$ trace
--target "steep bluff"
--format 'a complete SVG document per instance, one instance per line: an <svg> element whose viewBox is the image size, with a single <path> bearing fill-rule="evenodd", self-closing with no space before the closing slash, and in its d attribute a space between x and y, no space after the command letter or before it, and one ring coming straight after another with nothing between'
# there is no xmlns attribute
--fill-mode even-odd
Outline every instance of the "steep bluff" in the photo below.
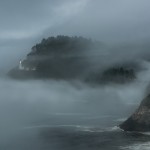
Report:
<svg viewBox="0 0 150 150"><path fill-rule="evenodd" d="M144 98L139 107L127 120L120 125L120 128L124 130L125 131L139 131L143 132L150 131L150 94L145 98Z"/></svg>

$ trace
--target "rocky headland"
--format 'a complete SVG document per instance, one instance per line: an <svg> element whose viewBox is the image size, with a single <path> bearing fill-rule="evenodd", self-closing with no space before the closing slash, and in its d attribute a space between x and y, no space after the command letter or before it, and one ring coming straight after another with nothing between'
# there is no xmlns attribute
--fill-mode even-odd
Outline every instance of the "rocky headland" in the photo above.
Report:
<svg viewBox="0 0 150 150"><path fill-rule="evenodd" d="M82 37L80 37L56 36L58 37L51 37L44 39L39 43L35 45L31 48L31 52L27 54L26 58L25 58L19 62L17 67L13 68L8 74L10 77L18 79L37 79L42 78L59 80L68 80L77 79L87 83L101 84L110 82L119 83L124 83L133 81L136 77L134 68L128 67L123 64L119 64L106 68L102 68L98 60L96 64L91 63L90 59L97 59L97 53L95 56L94 53L96 51L102 51L106 48L103 43L96 41L92 41L91 39L87 39ZM95 67L93 66L99 66L95 69L90 69ZM102 58L100 57L98 59Z"/></svg>

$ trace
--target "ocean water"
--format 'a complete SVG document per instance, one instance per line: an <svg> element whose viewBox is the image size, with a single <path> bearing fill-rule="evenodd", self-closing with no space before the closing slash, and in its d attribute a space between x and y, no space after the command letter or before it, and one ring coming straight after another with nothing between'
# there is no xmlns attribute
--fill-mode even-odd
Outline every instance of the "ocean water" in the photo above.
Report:
<svg viewBox="0 0 150 150"><path fill-rule="evenodd" d="M150 150L150 135L145 134L141 133L130 133L124 132L114 125L116 125L120 123L118 120L117 116L100 116L100 118L89 117L89 114L61 114L49 114L49 118L48 118L42 122L33 123L33 124L29 126L25 126L21 128L18 128L17 135L15 135L15 138L11 137L7 137L7 141L0 144L0 149L5 150L63 150L119 150ZM73 121L75 117L80 118L80 123ZM65 124L65 120L72 120L72 124ZM91 122L88 124L89 121L88 116ZM59 121L63 118L64 121ZM55 117L55 120L51 119ZM56 118L57 115L57 120Z"/></svg>
<svg viewBox="0 0 150 150"><path fill-rule="evenodd" d="M76 84L72 83L48 81L17 81L5 79L1 79L0 82L0 134L0 150L150 150L150 133L135 133L125 132L116 127L127 118L136 108L138 104L140 96L140 88L135 90L134 85L130 85L130 88L121 86L91 87L87 87L87 85ZM132 107L134 102L138 103ZM135 92L128 92L132 90ZM130 103L127 104L128 99ZM134 99L135 101L130 101Z"/></svg>

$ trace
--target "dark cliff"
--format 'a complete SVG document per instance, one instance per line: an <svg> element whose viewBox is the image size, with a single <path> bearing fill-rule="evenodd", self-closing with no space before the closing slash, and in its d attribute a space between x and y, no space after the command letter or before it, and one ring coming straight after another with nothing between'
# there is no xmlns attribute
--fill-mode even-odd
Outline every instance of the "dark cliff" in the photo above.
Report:
<svg viewBox="0 0 150 150"><path fill-rule="evenodd" d="M139 107L127 120L120 125L120 128L124 130L125 131L138 131L143 132L150 131L150 94L145 98L144 98Z"/></svg>

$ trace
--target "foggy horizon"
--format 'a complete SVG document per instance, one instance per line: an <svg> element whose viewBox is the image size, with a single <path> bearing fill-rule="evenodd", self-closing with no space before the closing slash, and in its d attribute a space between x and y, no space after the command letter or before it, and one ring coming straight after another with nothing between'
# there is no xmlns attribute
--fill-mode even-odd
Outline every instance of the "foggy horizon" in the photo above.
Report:
<svg viewBox="0 0 150 150"><path fill-rule="evenodd" d="M15 0L11 1L7 0L0 0L0 17L1 21L0 34L0 131L0 149L11 150L99 150L103 149L110 150L136 150L138 149L145 150L150 147L149 140L149 136L145 135L140 136L133 133L125 133L118 128L118 125L130 116L137 108L142 100L149 94L150 84L150 45L149 41L150 35L150 8L150 0L144 0L72 0ZM68 36L68 38L73 37L83 37L92 41L97 41L101 42L101 46L89 48L82 52L72 53L72 57L75 55L81 59L69 59L65 62L65 54L63 59L59 59L62 57L54 57L54 62L48 63L52 61L47 53L43 56L38 54L38 60L36 56L37 48L35 52L35 61L39 62L34 71L30 62L32 58L29 60L27 56L32 50L32 47L49 37L56 37L59 35ZM33 73L39 66L42 76L45 72L40 67L40 60L49 59L47 65L50 73L49 78L35 77L25 79L13 78L9 73L15 71L24 76L29 73ZM85 77L83 81L79 78L74 78L68 79L67 77L61 78L64 70L69 74L76 72L80 75ZM31 68L20 69L19 62L21 65L24 60L31 65ZM96 83L90 83L90 79L94 79L94 74L96 79ZM111 74L118 80L112 81ZM55 50L55 46L49 49L49 51ZM63 50L72 47L67 45ZM70 70L64 69L67 65ZM85 56L83 62L81 56ZM72 61L74 62L72 66L70 65ZM89 84L87 79L89 74ZM84 69L80 66L86 66ZM76 66L77 70L73 71ZM83 71L83 75L79 73ZM123 79L120 83L120 78Z"/></svg>

